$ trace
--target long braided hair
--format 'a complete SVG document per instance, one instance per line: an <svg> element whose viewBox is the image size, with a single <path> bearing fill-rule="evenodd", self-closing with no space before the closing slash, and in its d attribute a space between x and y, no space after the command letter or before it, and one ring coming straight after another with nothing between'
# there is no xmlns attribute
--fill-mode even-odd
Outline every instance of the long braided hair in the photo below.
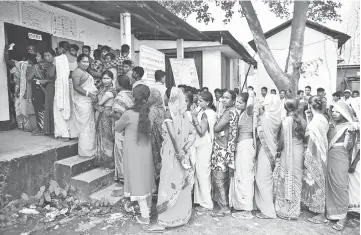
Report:
<svg viewBox="0 0 361 235"><path fill-rule="evenodd" d="M150 139L151 129L151 122L149 116L150 108L148 102L148 101L150 94L150 90L148 86L142 84L138 84L133 90L134 105L133 109L134 111L139 113L139 117L137 135L137 140L139 143L139 140L143 138L147 141Z"/></svg>

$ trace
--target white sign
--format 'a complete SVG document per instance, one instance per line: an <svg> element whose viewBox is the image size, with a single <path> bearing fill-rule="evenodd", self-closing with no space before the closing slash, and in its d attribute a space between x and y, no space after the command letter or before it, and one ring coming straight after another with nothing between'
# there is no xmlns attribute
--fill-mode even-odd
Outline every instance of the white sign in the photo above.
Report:
<svg viewBox="0 0 361 235"><path fill-rule="evenodd" d="M31 33L29 31L28 36L29 40L30 39L42 41L42 35Z"/></svg>
<svg viewBox="0 0 361 235"><path fill-rule="evenodd" d="M140 45L139 56L139 66L143 67L143 68L145 72L142 80L145 80L146 83L152 83L155 81L154 74L156 70L161 70L165 71L165 55L161 52L153 48L142 45Z"/></svg>
<svg viewBox="0 0 361 235"><path fill-rule="evenodd" d="M31 28L36 30L50 33L51 31L51 16L50 12L42 10L41 8L38 8L31 5L29 3L23 2L22 7L22 25L25 27Z"/></svg>
<svg viewBox="0 0 361 235"><path fill-rule="evenodd" d="M76 19L56 13L54 13L53 20L53 34L56 36L73 39L77 39L77 32Z"/></svg>
<svg viewBox="0 0 361 235"><path fill-rule="evenodd" d="M195 65L194 59L179 59L171 58L170 61L173 73L175 84L177 86L182 84L183 85L187 85L199 89L199 84L197 72Z"/></svg>
<svg viewBox="0 0 361 235"><path fill-rule="evenodd" d="M18 2L2 1L0 3L0 21L8 22L11 23L15 24L19 24L19 7Z"/></svg>

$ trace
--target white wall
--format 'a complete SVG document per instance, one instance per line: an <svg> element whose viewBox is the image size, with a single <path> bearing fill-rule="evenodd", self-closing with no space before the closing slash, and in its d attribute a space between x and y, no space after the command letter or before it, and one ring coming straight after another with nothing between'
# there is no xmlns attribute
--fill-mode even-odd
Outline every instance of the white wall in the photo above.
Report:
<svg viewBox="0 0 361 235"><path fill-rule="evenodd" d="M164 40L139 40L135 39L134 42L134 50L137 51L139 50L139 45L144 45L158 50L167 49L173 49L177 48L176 41L177 40L172 41ZM199 47L214 46L218 46L223 45L219 42L203 41L184 41L183 46L185 47L183 48Z"/></svg>
<svg viewBox="0 0 361 235"><path fill-rule="evenodd" d="M324 63L324 67L321 75L311 83L312 90L312 94L316 94L316 89L322 86L326 91L327 99L331 100L331 95L336 89L337 63L337 40L335 40L329 36L312 29L306 27L304 45L303 57L302 61L304 62L311 61L318 58L322 59ZM283 70L285 69L291 32L291 26L268 38L267 41L275 59ZM271 89L276 89L275 85L267 73L260 59L257 59L258 65L258 71L254 80L249 82L249 85L254 85L258 95L262 86L267 86L269 93ZM304 90L303 86L298 88Z"/></svg>
<svg viewBox="0 0 361 235"><path fill-rule="evenodd" d="M202 54L203 77L203 87L208 87L211 92L213 93L214 89L219 88L221 88L221 83L222 85L221 78L221 52L219 51L203 51Z"/></svg>
<svg viewBox="0 0 361 235"><path fill-rule="evenodd" d="M97 44L106 45L119 50L121 46L120 41L120 30L94 21L86 18L46 4L38 2L27 2L46 11L49 11L49 14L54 13L58 13L67 16L72 17L76 19L77 36L71 39L84 42L85 45L89 45L93 48L97 48ZM3 56L3 50L5 45L4 22L0 20L0 121L4 121L9 120L8 94L7 75L6 67ZM20 22L20 16L17 17L19 18L18 22Z"/></svg>

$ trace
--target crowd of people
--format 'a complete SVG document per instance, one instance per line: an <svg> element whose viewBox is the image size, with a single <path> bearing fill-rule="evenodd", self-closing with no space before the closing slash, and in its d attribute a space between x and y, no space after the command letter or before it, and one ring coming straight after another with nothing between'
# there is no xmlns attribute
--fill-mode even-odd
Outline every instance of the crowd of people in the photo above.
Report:
<svg viewBox="0 0 361 235"><path fill-rule="evenodd" d="M360 185L359 152L360 133L359 128L360 102L359 93L348 90L334 93L332 102L328 102L323 88L317 88L317 95L311 95L311 86L296 92L298 96L292 97L292 90L270 91L264 86L257 97L251 86L246 91L221 89L214 90L214 96L207 88L197 89L184 85L167 89L165 85L165 71L155 70L155 81L151 84L143 82L144 68L134 65L129 56L129 46L123 44L120 55L115 56L106 45L94 51L94 58L90 57L90 47L83 46L82 53L78 56L79 47L64 41L59 43L57 54L51 49L39 53L30 45L24 61L9 60L7 46L4 57L11 68L15 83L14 104L18 127L26 131L31 131L36 135L44 134L66 139L78 138L78 152L81 157L95 157L99 163L115 168L115 180L124 183L124 191L114 190L113 196L126 195L125 209L129 212L138 206L140 213L134 217L134 222L145 225L144 230L156 232L186 224L191 217L193 206L200 212L212 212L213 216L232 216L239 219L250 219L254 217L253 210L258 210L256 217L263 219L281 218L291 220L299 218L302 204L315 214L308 221L319 224L332 220L338 221L332 227L342 231L347 221L347 212L359 212L360 207L359 194ZM157 192L157 224L150 225L152 195Z"/></svg>

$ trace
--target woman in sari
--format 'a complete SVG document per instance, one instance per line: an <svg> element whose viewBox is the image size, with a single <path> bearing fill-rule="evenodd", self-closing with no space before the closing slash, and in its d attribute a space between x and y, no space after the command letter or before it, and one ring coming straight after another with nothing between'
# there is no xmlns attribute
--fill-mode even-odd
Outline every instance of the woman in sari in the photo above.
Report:
<svg viewBox="0 0 361 235"><path fill-rule="evenodd" d="M328 146L327 133L329 129L329 124L323 112L323 105L322 98L318 96L312 96L309 100L309 110L307 111L308 121L311 114L314 115L306 127L306 140L307 146L304 153L304 171L302 193L302 202L313 212L317 214L314 217L307 219L311 222L320 224L327 222L325 215L325 208L326 192L325 185L326 165Z"/></svg>
<svg viewBox="0 0 361 235"><path fill-rule="evenodd" d="M164 139L161 152L162 160L162 164L158 194L157 210L158 214L158 223L151 226L146 226L145 229L150 232L162 232L167 228L180 226L186 224L190 219L192 212L192 196L191 198L193 170L191 169L187 170L183 168L181 162L188 153L195 140L195 133L193 128L186 113L187 107L184 94L179 88L172 87L168 103L169 111L166 112L165 119L163 126Z"/></svg>
<svg viewBox="0 0 361 235"><path fill-rule="evenodd" d="M116 90L113 86L113 73L107 70L102 73L102 84L97 95L98 102L95 105L96 112L95 113L95 126L96 134L95 132L96 140L96 162L101 165L108 166L114 165L113 153L114 149L113 121L113 118L110 116L112 109L114 98L116 94Z"/></svg>
<svg viewBox="0 0 361 235"><path fill-rule="evenodd" d="M236 148L236 141L238 126L237 127L239 117L235 107L236 95L234 91L229 90L223 93L223 97L222 101L225 109L219 120L215 123L214 130L215 136L213 146L213 151L211 159L212 179L212 185L213 193L212 197L214 202L220 207L220 211L214 211L213 216L221 216L230 215L231 212L229 206L229 178L233 176L235 165L234 161Z"/></svg>
<svg viewBox="0 0 361 235"><path fill-rule="evenodd" d="M275 159L277 152L278 139L278 134L281 124L281 116L282 108L280 98L273 94L267 95L261 107L259 108L259 112L257 128L257 132L259 144L257 144L258 150L255 180L256 180L255 195L255 201L257 208L261 211L256 216L262 219L269 219L276 218L273 197L273 173L275 166Z"/></svg>
<svg viewBox="0 0 361 235"><path fill-rule="evenodd" d="M304 142L303 144L306 126L306 121L297 114L298 106L298 100L294 99L285 99L284 106L287 112L286 116L282 121L281 133L278 148L278 152L280 152L280 161L278 166L275 171L275 209L277 216L283 219L298 219L301 207L301 195L303 171L303 164Z"/></svg>
<svg viewBox="0 0 361 235"><path fill-rule="evenodd" d="M118 76L116 86L118 93L114 100L111 116L115 119L113 120L116 121L123 115L125 111L131 109L133 106L133 99L131 91L131 87L129 78L125 76ZM124 132L115 132L114 137L115 141L114 142L114 150L115 172L115 180L119 182L124 180L125 176L124 177L123 162L124 164L123 154ZM113 194L115 196L121 196L120 191L114 191Z"/></svg>
<svg viewBox="0 0 361 235"><path fill-rule="evenodd" d="M247 93L242 93L240 97L238 97L236 106L240 109L241 113L238 124L238 131L237 148L235 160L235 170L234 175L231 179L230 184L230 207L233 207L237 212L233 213L231 217L243 219L252 219L253 217L251 211L253 210L254 188L254 183L255 173L254 169L256 152L254 147L253 128L253 115L254 99L255 95L253 91L251 90Z"/></svg>
<svg viewBox="0 0 361 235"><path fill-rule="evenodd" d="M214 132L213 128L216 122L216 109L213 103L213 97L211 93L207 91L203 91L199 97L198 103L201 111L193 110L192 113L193 124L197 133L196 140L194 145L195 151L195 175L194 198L194 203L199 204L195 209L200 212L204 211L213 210L213 204L211 192L212 187L211 178L211 163L212 149L214 138Z"/></svg>
<svg viewBox="0 0 361 235"><path fill-rule="evenodd" d="M13 66L10 72L14 75L15 91L14 108L15 106L16 119L18 128L24 131L32 132L35 127L36 130L36 119L35 115L28 115L28 111L30 110L26 107L30 107L27 97L27 81L26 76L28 68L31 66L31 60L36 58L34 54L28 54L28 61L20 61L10 60L8 53L9 46L6 46L4 52L4 57L5 61L8 65Z"/></svg>
<svg viewBox="0 0 361 235"><path fill-rule="evenodd" d="M36 115L37 123L39 130L42 130L44 135L52 135L54 131L53 113L52 112L53 108L54 90L54 84L56 68L53 62L55 56L55 52L51 49L44 52L43 55L38 54L37 59L38 63L33 66L33 70L28 74L28 79L30 80L32 88L32 101ZM35 134L41 134L39 132Z"/></svg>
<svg viewBox="0 0 361 235"><path fill-rule="evenodd" d="M164 107L163 98L160 92L156 89L151 88L148 103L150 107L150 112L149 114L152 124L153 122L151 135L152 147L153 159L155 178L157 182L160 176L161 164L162 159L161 158L161 149L163 140L162 135L162 125L164 121L164 114L165 110Z"/></svg>
<svg viewBox="0 0 361 235"><path fill-rule="evenodd" d="M354 141L355 139L355 131L350 131L349 128L350 123L354 121L352 108L345 102L340 101L332 105L332 118L335 124L336 125L332 125L328 133L329 149L327 163L326 186L326 215L329 220L339 220L333 227L334 230L342 231L347 221L346 217L347 215L349 203L349 192L348 187L349 185L348 172L350 164L351 153L355 145Z"/></svg>
<svg viewBox="0 0 361 235"><path fill-rule="evenodd" d="M141 216L135 216L135 222L141 224L150 224L150 209L152 194L155 190L155 185L153 161L150 136L151 132L152 124L149 118L149 109L148 100L150 95L150 91L148 86L141 84L133 88L134 105L133 109L126 111L115 124L115 131L119 133L124 132L124 144L123 148L124 160L124 193L125 197L129 197L132 202L137 201L139 205Z"/></svg>
<svg viewBox="0 0 361 235"><path fill-rule="evenodd" d="M351 100L351 107L353 108L354 114L356 120L350 125L349 130L356 130L356 147L352 153L351 164L349 170L349 211L352 212L360 213L360 163L359 165L360 157L360 118L361 113L360 102L360 98L356 97Z"/></svg>
<svg viewBox="0 0 361 235"><path fill-rule="evenodd" d="M95 129L94 110L93 106L97 99L97 90L94 84L93 77L85 71L89 65L89 57L85 54L80 54L77 59L78 63L78 67L72 73L73 95L71 100L73 109L72 117L70 123L70 128L74 136L78 136L78 152L79 156L84 157L90 157L94 156L96 152L95 139Z"/></svg>

